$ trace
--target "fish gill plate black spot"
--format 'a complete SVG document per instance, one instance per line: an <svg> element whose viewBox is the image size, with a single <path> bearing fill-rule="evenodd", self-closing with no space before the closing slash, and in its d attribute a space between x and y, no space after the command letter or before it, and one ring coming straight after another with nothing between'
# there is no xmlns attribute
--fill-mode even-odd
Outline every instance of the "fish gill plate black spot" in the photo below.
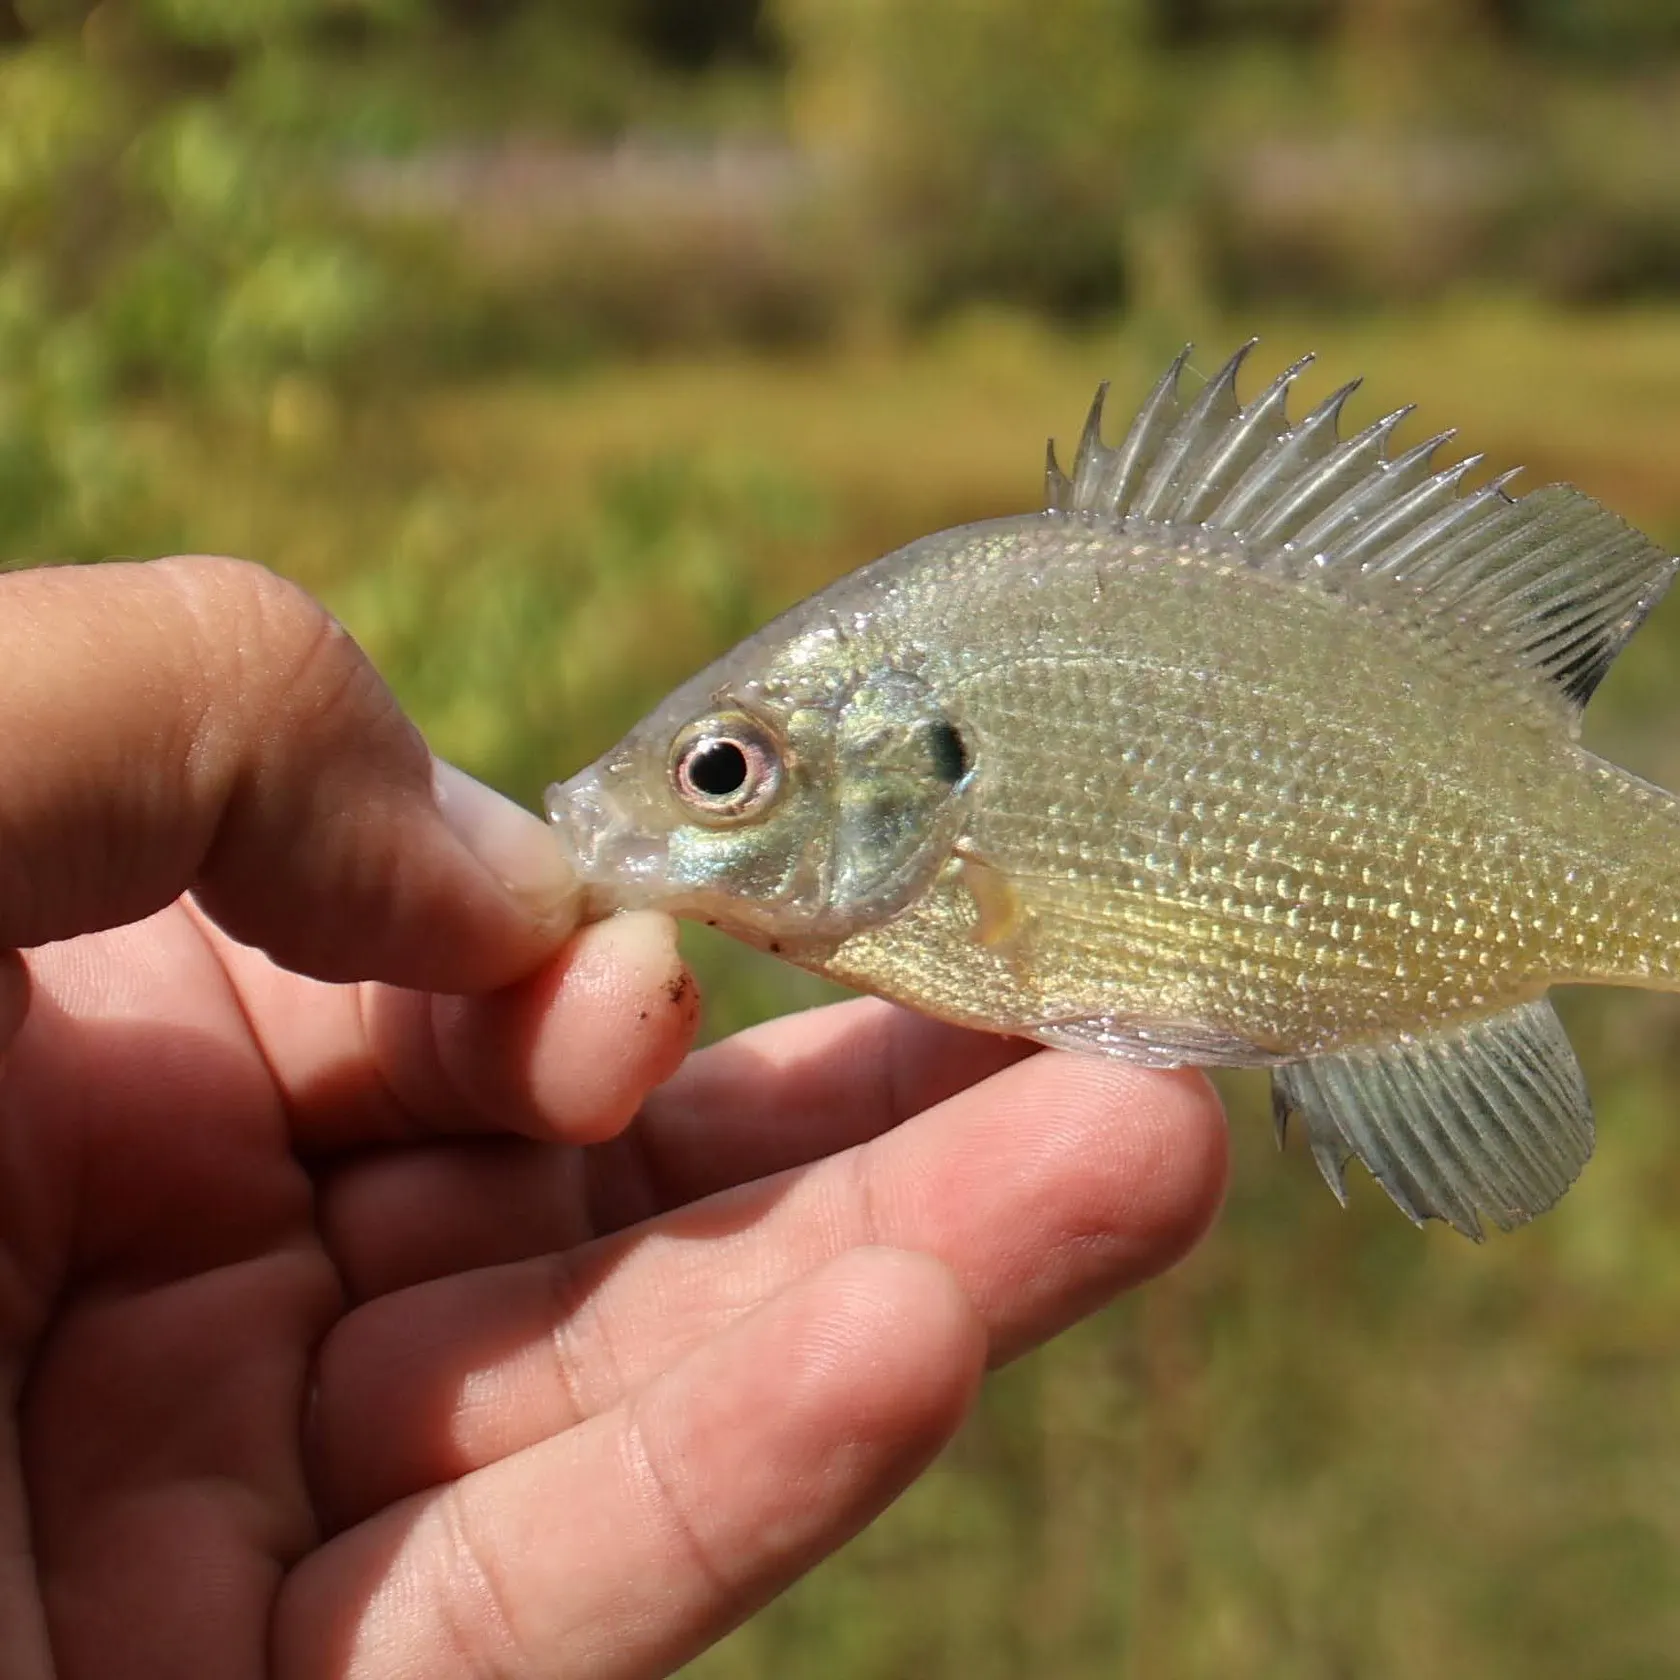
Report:
<svg viewBox="0 0 1680 1680"><path fill-rule="evenodd" d="M930 751L936 774L948 784L955 785L967 774L970 764L967 746L957 728L947 720L933 726L930 732Z"/></svg>

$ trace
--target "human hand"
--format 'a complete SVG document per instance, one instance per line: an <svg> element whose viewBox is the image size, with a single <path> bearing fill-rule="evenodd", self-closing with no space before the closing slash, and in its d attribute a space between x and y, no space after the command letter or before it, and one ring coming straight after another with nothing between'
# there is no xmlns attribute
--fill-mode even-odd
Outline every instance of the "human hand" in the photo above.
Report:
<svg viewBox="0 0 1680 1680"><path fill-rule="evenodd" d="M0 947L37 947L0 961L0 1360L10 1396L0 1460L0 1677L653 1676L689 1657L856 1530L918 1472L959 1422L984 1363L1005 1360L1183 1252L1211 1217L1223 1181L1223 1129L1205 1083L965 1034L867 1000L768 1025L681 1062L696 1008L666 920L637 915L569 933L573 898L542 825L446 773L440 809L425 748L349 640L297 591L233 562L181 562L18 574L0 581Z"/></svg>

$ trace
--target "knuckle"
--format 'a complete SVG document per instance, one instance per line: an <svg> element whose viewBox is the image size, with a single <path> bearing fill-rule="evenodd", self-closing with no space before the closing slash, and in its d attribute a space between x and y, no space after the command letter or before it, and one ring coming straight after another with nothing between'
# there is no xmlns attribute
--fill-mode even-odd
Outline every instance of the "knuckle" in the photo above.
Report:
<svg viewBox="0 0 1680 1680"><path fill-rule="evenodd" d="M255 562L210 556L181 556L159 563L171 580L194 627L197 662L211 715L220 712L248 738L253 725L272 742L293 742L302 728L311 735L364 734L369 730L411 732L395 700L369 660L337 619L304 589Z"/></svg>
<svg viewBox="0 0 1680 1680"><path fill-rule="evenodd" d="M678 1560L690 1570L708 1597L718 1604L731 1604L739 1595L743 1587L708 1538L707 1528L694 1505L681 1492L683 1481L679 1467L662 1451L659 1436L649 1425L638 1399L630 1400L621 1445L627 1473L656 1532L661 1532Z"/></svg>
<svg viewBox="0 0 1680 1680"><path fill-rule="evenodd" d="M283 694L292 687L297 677L315 667L336 637L349 640L324 608L302 589L258 564L241 560L194 556L162 562L196 627L202 664L211 676L236 679L242 698L253 698L253 691Z"/></svg>
<svg viewBox="0 0 1680 1680"><path fill-rule="evenodd" d="M869 1149L852 1151L850 1169L845 1191L854 1223L862 1244L867 1246L890 1245L890 1226L884 1212L876 1176L877 1155Z"/></svg>
<svg viewBox="0 0 1680 1680"><path fill-rule="evenodd" d="M618 1404L632 1389L596 1296L600 1277L583 1273L577 1260L564 1250L549 1257L545 1267L545 1308L552 1359L555 1414L558 1428L570 1428Z"/></svg>
<svg viewBox="0 0 1680 1680"><path fill-rule="evenodd" d="M537 1665L528 1660L526 1640L521 1630L515 1595L506 1576L499 1549L482 1535L473 1507L460 1482L445 1487L435 1508L442 1532L444 1556L443 1575L449 1586L437 1598L443 1644L457 1666L450 1670L466 1680L537 1672Z"/></svg>

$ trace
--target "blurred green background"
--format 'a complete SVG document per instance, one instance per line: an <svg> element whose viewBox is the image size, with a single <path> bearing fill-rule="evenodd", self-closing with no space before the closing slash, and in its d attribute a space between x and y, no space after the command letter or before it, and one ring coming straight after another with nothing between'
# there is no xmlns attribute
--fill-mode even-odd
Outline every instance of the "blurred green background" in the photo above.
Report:
<svg viewBox="0 0 1680 1680"><path fill-rule="evenodd" d="M1364 371L1363 417L1408 399L1491 460L1574 481L1680 545L1680 10L1669 0L127 0L0 0L0 553L21 561L202 549L260 558L324 596L369 648L440 750L526 800L603 747L671 684L781 606L874 553L938 525L1036 505L1044 434L1073 439L1098 376L1124 411L1183 339L1204 344L1203 370L1256 331L1255 382L1309 348L1322 353L1307 394ZM883 1522L695 1667L708 1680L778 1677L1657 1677L1680 1670L1680 1020L1664 1000L1622 994L1566 1000L1598 1099L1605 1145L1579 1189L1538 1227L1475 1249L1439 1228L1417 1234L1363 1181L1339 1211L1299 1149L1275 1159L1256 1083L1232 1082L1235 1182L1220 1229L1180 1271L996 1379L955 1449ZM1589 738L1645 773L1680 786L1680 599L1636 642L1593 709ZM817 983L719 942L696 944L716 1032L823 996Z"/></svg>

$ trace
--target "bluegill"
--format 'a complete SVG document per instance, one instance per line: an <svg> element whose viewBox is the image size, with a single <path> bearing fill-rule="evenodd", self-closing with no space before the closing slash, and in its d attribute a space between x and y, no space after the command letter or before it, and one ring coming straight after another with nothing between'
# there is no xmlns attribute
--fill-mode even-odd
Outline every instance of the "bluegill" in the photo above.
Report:
<svg viewBox="0 0 1680 1680"><path fill-rule="evenodd" d="M1101 390L1067 475L1049 450L1045 510L938 532L871 563L787 612L680 688L595 764L549 792L548 813L598 912L646 905L705 920L792 962L956 1022L1155 1065L1268 1066L1279 1132L1297 1114L1333 1190L1357 1156L1411 1218L1438 1217L1475 1236L1483 1216L1509 1228L1553 1204L1592 1152L1593 1118L1581 1071L1546 994L1554 984L1605 983L1680 989L1680 802L1582 749L1580 709L1671 578L1677 561L1576 489L1556 485L1514 497L1505 478L1467 490L1475 458L1436 466L1445 434L1393 455L1388 444L1405 408L1344 439L1337 423L1352 384L1293 421L1286 411L1301 362L1244 404L1237 395L1244 350L1196 389L1176 359L1117 446L1103 442Z"/></svg>

